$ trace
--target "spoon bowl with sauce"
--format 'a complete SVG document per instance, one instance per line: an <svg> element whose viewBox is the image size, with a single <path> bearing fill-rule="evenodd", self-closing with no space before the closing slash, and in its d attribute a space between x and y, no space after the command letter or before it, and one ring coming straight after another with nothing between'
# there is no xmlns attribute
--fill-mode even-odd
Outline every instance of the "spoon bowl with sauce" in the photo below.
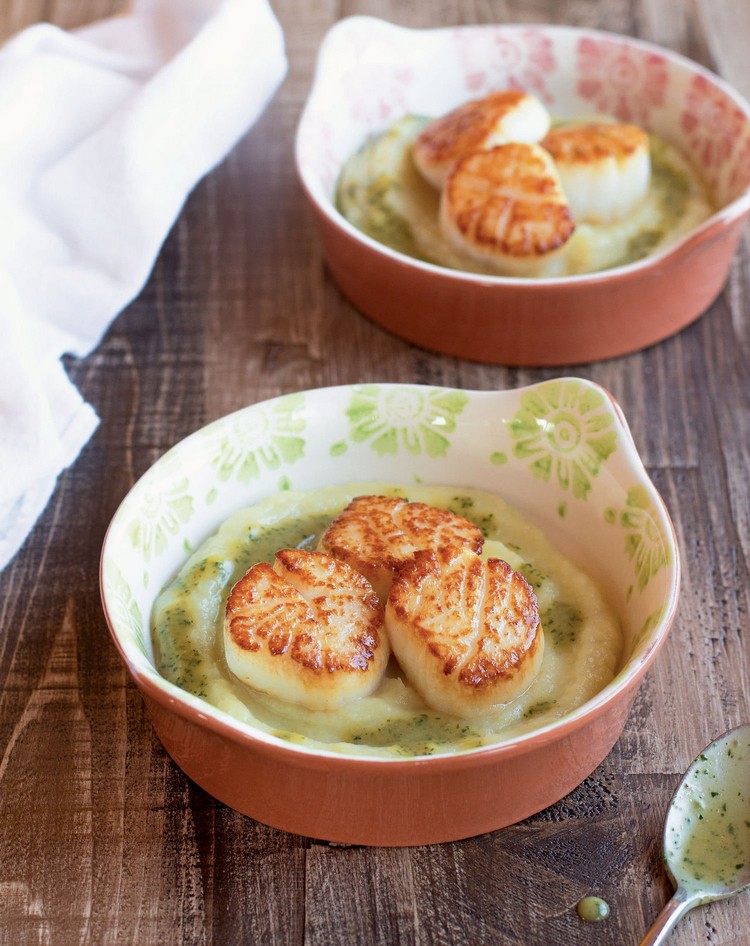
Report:
<svg viewBox="0 0 750 946"><path fill-rule="evenodd" d="M664 859L668 873L676 889L674 895L661 912L640 946L659 946L682 916L695 906L730 897L750 887L750 723L727 732L715 740L693 761L672 797L665 822L664 837Z"/></svg>

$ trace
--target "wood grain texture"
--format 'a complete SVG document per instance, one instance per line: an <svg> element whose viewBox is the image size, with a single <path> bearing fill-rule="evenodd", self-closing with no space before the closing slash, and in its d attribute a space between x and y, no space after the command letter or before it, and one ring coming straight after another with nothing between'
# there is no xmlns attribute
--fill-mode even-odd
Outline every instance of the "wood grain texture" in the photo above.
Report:
<svg viewBox="0 0 750 946"><path fill-rule="evenodd" d="M674 631L636 699L623 735L599 769L563 801L516 826L459 843L401 850L334 847L277 831L234 813L188 781L160 746L107 634L98 595L98 558L107 523L132 483L175 441L225 412L286 391L367 380L410 381L480 389L513 387L566 373L473 364L424 352L389 335L356 312L333 285L293 168L292 141L322 35L341 16L364 12L414 26L478 22L559 22L621 31L661 43L719 69L726 43L736 44L730 15L700 17L692 0L434 0L275 1L285 32L291 69L276 99L255 128L189 198L140 297L119 317L98 349L85 361L68 360L68 370L103 422L75 465L62 476L54 497L24 548L0 577L0 944L257 944L468 946L619 946L636 942L671 892L660 863L660 826L678 775L701 747L725 728L747 719L750 694L748 650L750 514L750 254L743 244L723 295L703 317L676 337L633 356L570 369L609 388L622 404L645 461L673 516L684 559L683 594ZM750 945L750 896L694 911L681 922L670 944ZM116 0L11 0L0 8L0 36L45 18L68 28L120 8ZM574 914L576 900L592 891L608 899L613 913L604 924L586 925Z"/></svg>

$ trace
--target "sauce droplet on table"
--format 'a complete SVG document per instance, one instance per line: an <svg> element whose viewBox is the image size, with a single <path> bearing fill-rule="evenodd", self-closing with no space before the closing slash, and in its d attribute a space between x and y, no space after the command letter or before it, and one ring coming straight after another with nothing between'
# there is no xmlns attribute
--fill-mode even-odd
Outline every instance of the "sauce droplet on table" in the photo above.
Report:
<svg viewBox="0 0 750 946"><path fill-rule="evenodd" d="M601 898L594 896L588 896L581 899L576 906L576 912L582 920L589 922L598 922L608 918L610 911L609 904Z"/></svg>

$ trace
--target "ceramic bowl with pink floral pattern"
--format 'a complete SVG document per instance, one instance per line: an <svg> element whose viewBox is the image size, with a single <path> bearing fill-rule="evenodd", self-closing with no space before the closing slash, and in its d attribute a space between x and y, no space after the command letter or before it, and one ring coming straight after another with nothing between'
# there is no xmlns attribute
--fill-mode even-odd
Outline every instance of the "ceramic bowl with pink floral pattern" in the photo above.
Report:
<svg viewBox="0 0 750 946"><path fill-rule="evenodd" d="M722 288L750 206L750 105L733 89L703 67L671 51L621 35L560 26L486 25L420 30L403 28L371 17L352 17L341 21L324 37L313 85L299 125L296 146L297 173L315 212L331 273L345 295L365 314L397 335L432 350L480 361L508 364L545 365L589 362L637 350L676 333L704 312ZM336 184L345 161L364 144L406 114L440 116L465 101L505 87L533 93L556 118L573 119L601 115L639 125L664 140L689 160L711 196L714 212L703 222L666 247L632 263L586 274L528 279L463 272L413 258L380 243L353 226L335 207Z"/></svg>

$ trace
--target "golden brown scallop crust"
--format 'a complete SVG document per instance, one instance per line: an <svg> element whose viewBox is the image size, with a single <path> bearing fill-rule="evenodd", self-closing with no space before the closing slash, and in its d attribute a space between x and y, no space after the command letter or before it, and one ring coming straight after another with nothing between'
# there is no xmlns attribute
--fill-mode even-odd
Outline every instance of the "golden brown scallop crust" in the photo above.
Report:
<svg viewBox="0 0 750 946"><path fill-rule="evenodd" d="M463 550L432 549L415 552L413 559L398 568L386 606L386 627L394 653L411 683L430 706L460 716L470 716L516 697L530 685L540 668L543 651L543 638L535 595L523 576L499 559L481 560L476 554Z"/></svg>
<svg viewBox="0 0 750 946"><path fill-rule="evenodd" d="M457 247L481 259L502 261L503 257L535 262L562 247L574 233L575 224L552 161L547 152L536 145L509 143L469 155L457 163L446 181L441 198L441 226Z"/></svg>
<svg viewBox="0 0 750 946"><path fill-rule="evenodd" d="M416 549L438 546L449 548L468 548L478 553L482 548L484 540L481 530L468 520L449 511L424 504L386 496L358 496L331 523L319 542L320 549L344 561L363 575L374 587L381 601L385 601L395 569L410 558Z"/></svg>
<svg viewBox="0 0 750 946"><path fill-rule="evenodd" d="M649 151L649 141L647 133L637 126L626 124L602 123L591 123L568 127L564 126L550 130L540 144L555 160L584 166L597 163L604 158L625 159L640 151Z"/></svg>
<svg viewBox="0 0 750 946"><path fill-rule="evenodd" d="M492 93L485 97L467 102L443 116L431 122L417 138L414 145L415 158L419 164L429 167L440 167L450 165L468 153L484 148L486 142L494 132L499 122L526 97L525 93L513 90Z"/></svg>
<svg viewBox="0 0 750 946"><path fill-rule="evenodd" d="M324 553L285 548L277 553L274 566L264 562L253 565L234 586L227 601L224 631L225 651L230 669L248 685L284 699L317 708L334 706L371 691L382 676L390 651L383 627L384 611L368 581L346 564Z"/></svg>

